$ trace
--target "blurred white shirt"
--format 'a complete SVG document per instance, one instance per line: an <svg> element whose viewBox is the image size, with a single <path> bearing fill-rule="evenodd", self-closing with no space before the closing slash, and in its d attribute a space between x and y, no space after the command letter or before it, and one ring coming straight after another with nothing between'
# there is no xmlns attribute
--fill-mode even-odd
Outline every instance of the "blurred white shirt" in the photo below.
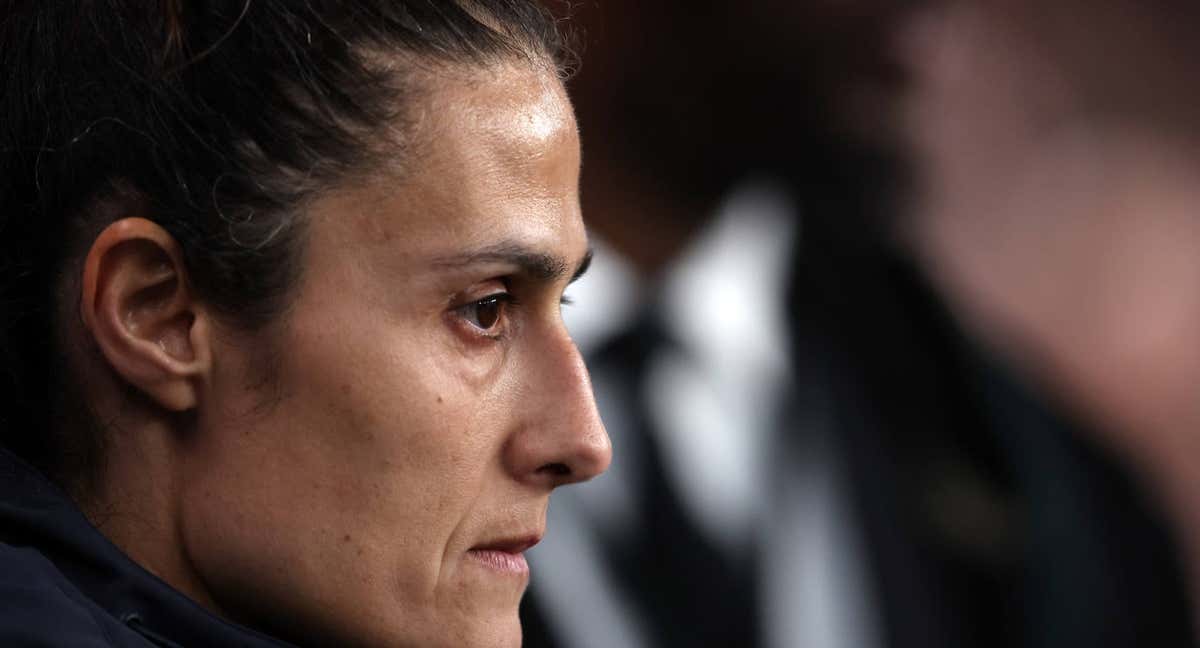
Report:
<svg viewBox="0 0 1200 648"><path fill-rule="evenodd" d="M585 358L610 336L628 326L646 300L657 300L664 324L678 345L658 352L649 364L646 394L669 480L698 526L727 553L758 551L764 637L769 647L868 648L878 644L845 489L825 443L810 444L800 465L779 466L772 443L779 429L783 400L795 392L785 294L799 218L787 193L772 184L749 184L732 193L706 228L654 286L644 284L618 253L593 238L595 257L590 272L567 291L574 304L564 307L564 318ZM639 612L623 601L602 560L595 529L635 532L636 480L626 467L637 464L622 453L631 447L622 440L635 432L613 390L614 377L594 369L592 377L598 404L614 446L614 461L608 473L588 483L561 490L552 497L546 540L529 553L539 601L553 630L572 648L648 646ZM791 425L823 425L820 416L802 416Z"/></svg>

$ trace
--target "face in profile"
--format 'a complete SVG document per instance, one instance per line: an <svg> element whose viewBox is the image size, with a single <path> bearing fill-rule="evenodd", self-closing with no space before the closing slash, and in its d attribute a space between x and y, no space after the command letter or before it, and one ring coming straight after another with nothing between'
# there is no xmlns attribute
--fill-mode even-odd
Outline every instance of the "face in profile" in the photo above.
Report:
<svg viewBox="0 0 1200 648"><path fill-rule="evenodd" d="M610 459L609 441L597 416L585 367L559 316L562 295L589 253L577 192L580 155L575 120L561 83L550 73L512 66L439 80L416 112L408 167L395 180L372 180L324 196L309 207L302 275L286 316L259 334L222 333L213 352L213 371L186 461L181 537L185 551L220 611L237 620L301 642L332 645L515 646L521 641L516 607L530 577L522 552L542 538L551 489L602 473Z"/></svg>

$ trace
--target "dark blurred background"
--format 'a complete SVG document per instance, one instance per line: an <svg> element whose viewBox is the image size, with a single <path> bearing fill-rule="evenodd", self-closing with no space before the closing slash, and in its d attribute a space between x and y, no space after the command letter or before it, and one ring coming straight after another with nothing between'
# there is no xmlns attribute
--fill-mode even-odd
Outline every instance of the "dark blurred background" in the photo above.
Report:
<svg viewBox="0 0 1200 648"><path fill-rule="evenodd" d="M592 271L572 289L565 316L591 367L598 402L614 443L614 467L592 483L553 496L547 540L530 554L535 579L523 607L527 646L857 646L1191 646L1200 554L1200 150L1198 5L1182 0L1110 0L711 2L606 0L553 6L577 33L582 67L570 84L584 141L582 196L597 258Z"/></svg>

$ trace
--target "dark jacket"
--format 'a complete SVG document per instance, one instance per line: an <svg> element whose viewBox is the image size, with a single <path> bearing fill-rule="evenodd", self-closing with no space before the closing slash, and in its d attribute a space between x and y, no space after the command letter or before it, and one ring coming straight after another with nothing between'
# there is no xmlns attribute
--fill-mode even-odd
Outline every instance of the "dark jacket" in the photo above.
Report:
<svg viewBox="0 0 1200 648"><path fill-rule="evenodd" d="M276 647L289 645L216 617L133 562L93 527L63 491L7 450L0 448L0 647L80 647L215 646Z"/></svg>
<svg viewBox="0 0 1200 648"><path fill-rule="evenodd" d="M1181 554L1157 499L1135 478L1126 458L1092 441L1099 436L1046 393L1032 388L1001 358L967 335L918 267L901 252L834 217L807 222L793 287L793 319L804 327L797 339L797 365L816 365L820 384L831 392L838 445L853 486L856 512L865 532L868 563L876 584L885 644L891 648L1010 648L1195 646Z"/></svg>

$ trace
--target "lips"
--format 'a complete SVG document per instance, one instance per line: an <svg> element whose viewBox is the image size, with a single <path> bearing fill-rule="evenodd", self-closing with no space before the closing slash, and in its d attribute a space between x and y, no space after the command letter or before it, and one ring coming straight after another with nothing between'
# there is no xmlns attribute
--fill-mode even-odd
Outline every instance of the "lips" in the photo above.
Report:
<svg viewBox="0 0 1200 648"><path fill-rule="evenodd" d="M472 551L496 551L514 554L520 554L537 544L541 539L540 534L531 534L525 536L500 539L486 542L471 548Z"/></svg>
<svg viewBox="0 0 1200 648"><path fill-rule="evenodd" d="M468 550L468 555L489 569L502 573L521 574L528 574L528 565L524 556L524 552L538 543L541 538L540 534L505 538L485 542L475 546Z"/></svg>

